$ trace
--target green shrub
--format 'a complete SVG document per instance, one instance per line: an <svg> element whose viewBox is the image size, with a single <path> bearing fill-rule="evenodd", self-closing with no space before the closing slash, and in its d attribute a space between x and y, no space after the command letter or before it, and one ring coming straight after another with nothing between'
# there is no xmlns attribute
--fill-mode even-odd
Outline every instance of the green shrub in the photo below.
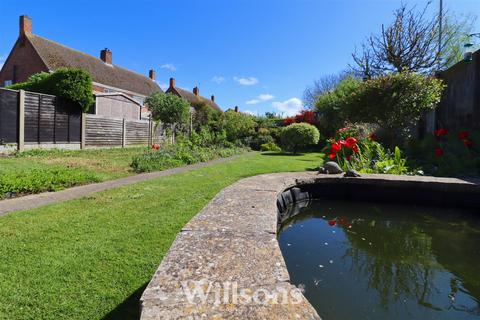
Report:
<svg viewBox="0 0 480 320"><path fill-rule="evenodd" d="M390 132L394 134L399 134L399 137L392 136L392 141L409 136L411 126L417 123L421 115L425 111L434 109L440 100L444 87L442 80L410 72L403 72L383 76L369 80L363 83L343 100L343 110L347 119L353 122L376 123Z"/></svg>
<svg viewBox="0 0 480 320"><path fill-rule="evenodd" d="M222 114L219 121L219 129L225 131L227 136L228 141L233 142L243 139L254 134L255 125L256 125L254 117L250 115L238 112L232 111L227 111Z"/></svg>
<svg viewBox="0 0 480 320"><path fill-rule="evenodd" d="M57 167L53 167L46 169L37 169L25 170L14 172L10 171L6 172L0 172L0 198L4 197L8 194L26 194L43 192L48 191L56 191L73 186L93 182L99 182L101 179L91 172L83 170Z"/></svg>
<svg viewBox="0 0 480 320"><path fill-rule="evenodd" d="M168 144L164 146L159 150L147 150L142 154L133 157L131 165L134 171L139 172L159 171L175 167L208 161L220 157L227 157L247 151L245 148L229 147L215 146L213 145L206 147L196 145L190 140L180 137L175 144Z"/></svg>
<svg viewBox="0 0 480 320"><path fill-rule="evenodd" d="M306 123L294 123L282 129L280 137L281 148L286 151L292 152L295 154L303 148L311 145L318 144L320 136L318 129L314 126Z"/></svg>
<svg viewBox="0 0 480 320"><path fill-rule="evenodd" d="M273 143L274 145L274 140L272 136L268 135L259 134L257 135L250 138L252 139L249 139L248 143L251 149L259 151L261 147L261 145L266 144Z"/></svg>
<svg viewBox="0 0 480 320"><path fill-rule="evenodd" d="M362 83L361 81L352 77L348 77L340 82L333 91L323 94L317 99L316 108L320 114L319 121L319 126L323 136L333 137L337 129L342 127L348 119L348 117L344 110L344 107L346 99L356 92Z"/></svg>
<svg viewBox="0 0 480 320"><path fill-rule="evenodd" d="M89 73L81 69L69 68L60 68L51 74L43 72L38 74L33 75L25 82L12 85L8 88L18 90L20 89L53 95L64 98L79 104L84 112L87 112L94 102L92 79Z"/></svg>
<svg viewBox="0 0 480 320"><path fill-rule="evenodd" d="M407 152L412 163L424 170L426 174L438 176L476 176L480 175L480 132L471 132L459 130L448 132L444 135L438 136L432 134L419 141L417 140L412 140L407 143Z"/></svg>
<svg viewBox="0 0 480 320"><path fill-rule="evenodd" d="M260 150L263 152L268 151L281 151L281 148L277 146L274 142L270 142L263 144L260 146Z"/></svg>

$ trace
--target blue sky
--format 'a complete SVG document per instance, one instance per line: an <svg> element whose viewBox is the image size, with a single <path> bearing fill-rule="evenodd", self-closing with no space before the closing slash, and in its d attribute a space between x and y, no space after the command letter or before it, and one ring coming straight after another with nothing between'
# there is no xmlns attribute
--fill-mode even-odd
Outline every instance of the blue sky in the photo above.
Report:
<svg viewBox="0 0 480 320"><path fill-rule="evenodd" d="M18 35L18 16L24 14L32 16L34 33L98 57L101 49L107 47L113 51L113 63L146 75L151 67L157 70L157 81L164 86L170 77L175 77L178 86L188 89L199 86L201 95L208 97L214 93L217 102L225 109L238 105L241 110L262 113L269 111L292 113L302 107L300 101L305 87L321 76L343 70L351 61L351 52L368 35L379 30L382 24L391 21L392 11L400 5L401 0L225 0L115 1L64 1L30 0L14 1L0 0L0 64L5 60ZM458 14L480 14L480 0L444 0L445 6ZM425 0L404 0L403 3L425 5ZM476 31L480 33L480 21L476 22ZM438 0L433 0L433 7L437 6Z"/></svg>

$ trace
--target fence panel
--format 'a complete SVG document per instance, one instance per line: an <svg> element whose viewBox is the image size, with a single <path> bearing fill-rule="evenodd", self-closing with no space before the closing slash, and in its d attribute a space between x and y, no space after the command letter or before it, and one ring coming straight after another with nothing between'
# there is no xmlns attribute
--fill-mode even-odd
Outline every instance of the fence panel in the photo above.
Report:
<svg viewBox="0 0 480 320"><path fill-rule="evenodd" d="M4 89L0 89L0 141L4 143L16 143L18 138L18 92Z"/></svg>
<svg viewBox="0 0 480 320"><path fill-rule="evenodd" d="M30 142L39 143L39 116L40 94L27 94L26 92L25 97L25 142L29 143Z"/></svg>
<svg viewBox="0 0 480 320"><path fill-rule="evenodd" d="M122 146L123 128L123 120L119 119L111 119L89 114L85 114L86 119L85 126L85 145L90 146L107 147Z"/></svg>
<svg viewBox="0 0 480 320"><path fill-rule="evenodd" d="M150 132L149 131L149 121L126 121L126 145L137 145L144 144L144 145L148 144Z"/></svg>

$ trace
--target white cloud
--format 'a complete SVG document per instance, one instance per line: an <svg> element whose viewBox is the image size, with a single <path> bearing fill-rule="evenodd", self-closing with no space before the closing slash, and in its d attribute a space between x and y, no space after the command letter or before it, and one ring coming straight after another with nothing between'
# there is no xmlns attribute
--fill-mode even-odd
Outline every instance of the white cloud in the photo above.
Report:
<svg viewBox="0 0 480 320"><path fill-rule="evenodd" d="M268 101L273 99L274 97L273 95L269 94L260 94L257 98L247 101L246 104L250 105L259 104L257 103Z"/></svg>
<svg viewBox="0 0 480 320"><path fill-rule="evenodd" d="M160 68L169 70L170 71L176 71L176 69L177 69L175 65L171 63L168 63L161 65Z"/></svg>
<svg viewBox="0 0 480 320"><path fill-rule="evenodd" d="M295 97L282 102L274 102L272 103L272 107L277 110L281 113L287 116L293 116L299 113L304 107L303 102L298 98Z"/></svg>
<svg viewBox="0 0 480 320"><path fill-rule="evenodd" d="M260 94L258 98L263 101L268 101L273 99L274 97L273 95L269 94Z"/></svg>
<svg viewBox="0 0 480 320"><path fill-rule="evenodd" d="M249 86L258 84L259 82L259 80L257 78L253 77L235 77L237 76L233 77L234 81L235 81L241 85Z"/></svg>
<svg viewBox="0 0 480 320"><path fill-rule="evenodd" d="M225 77L221 76L214 76L211 80L211 81L216 83L219 84L220 84L226 81Z"/></svg>
<svg viewBox="0 0 480 320"><path fill-rule="evenodd" d="M157 80L157 83L163 91L166 91L168 89L169 85L163 82L158 82Z"/></svg>

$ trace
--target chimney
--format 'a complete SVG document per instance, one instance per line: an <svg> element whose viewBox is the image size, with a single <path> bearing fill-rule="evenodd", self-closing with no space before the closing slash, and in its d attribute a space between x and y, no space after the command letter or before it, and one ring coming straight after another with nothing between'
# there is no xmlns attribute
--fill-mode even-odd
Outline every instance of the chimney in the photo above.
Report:
<svg viewBox="0 0 480 320"><path fill-rule="evenodd" d="M239 111L239 107L237 106L235 106L234 111L238 113Z"/></svg>
<svg viewBox="0 0 480 320"><path fill-rule="evenodd" d="M169 85L170 88L175 88L175 78L170 78Z"/></svg>
<svg viewBox="0 0 480 320"><path fill-rule="evenodd" d="M196 85L193 89L193 93L197 96L199 95L199 89Z"/></svg>
<svg viewBox="0 0 480 320"><path fill-rule="evenodd" d="M107 48L103 49L105 50L101 50L101 52L100 57L103 62L107 64L112 64L112 52Z"/></svg>
<svg viewBox="0 0 480 320"><path fill-rule="evenodd" d="M214 102L215 102L215 96L213 95L211 95L211 101Z"/></svg>
<svg viewBox="0 0 480 320"><path fill-rule="evenodd" d="M155 70L151 69L150 71L149 69L149 78L154 81L156 80L156 75Z"/></svg>
<svg viewBox="0 0 480 320"><path fill-rule="evenodd" d="M21 16L20 17L19 25L20 29L20 36L25 36L25 34L32 34L32 20L29 16L25 15L23 15Z"/></svg>

